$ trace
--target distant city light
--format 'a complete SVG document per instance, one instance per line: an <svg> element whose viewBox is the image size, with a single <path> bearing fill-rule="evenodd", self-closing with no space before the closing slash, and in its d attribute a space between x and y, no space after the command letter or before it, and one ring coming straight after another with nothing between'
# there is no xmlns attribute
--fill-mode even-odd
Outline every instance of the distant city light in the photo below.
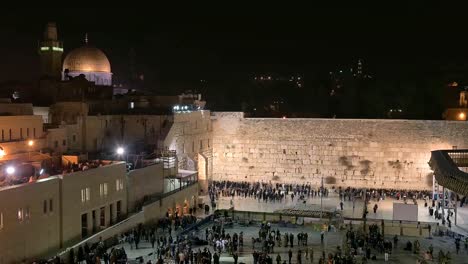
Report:
<svg viewBox="0 0 468 264"><path fill-rule="evenodd" d="M40 49L41 51L45 51L49 50L49 47L41 47Z"/></svg>
<svg viewBox="0 0 468 264"><path fill-rule="evenodd" d="M52 47L52 50L55 51L59 51L63 52L63 48L57 47Z"/></svg>
<svg viewBox="0 0 468 264"><path fill-rule="evenodd" d="M466 116L467 115L463 112L462 112L460 113L459 113L458 117L460 118L458 119L465 120Z"/></svg>
<svg viewBox="0 0 468 264"><path fill-rule="evenodd" d="M283 119L286 119L286 116L283 116Z"/></svg>
<svg viewBox="0 0 468 264"><path fill-rule="evenodd" d="M12 166L8 166L6 170L7 174L11 175L11 174L15 173L15 168Z"/></svg>
<svg viewBox="0 0 468 264"><path fill-rule="evenodd" d="M28 142L28 146L33 146L34 145L34 141L33 140L29 140Z"/></svg>
<svg viewBox="0 0 468 264"><path fill-rule="evenodd" d="M119 155L123 155L125 151L123 147L118 147L117 150L117 154Z"/></svg>

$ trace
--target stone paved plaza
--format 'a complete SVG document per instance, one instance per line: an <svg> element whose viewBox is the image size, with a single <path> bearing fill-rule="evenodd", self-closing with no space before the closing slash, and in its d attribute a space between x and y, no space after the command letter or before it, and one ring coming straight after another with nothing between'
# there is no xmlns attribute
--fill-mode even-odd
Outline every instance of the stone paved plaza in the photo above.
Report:
<svg viewBox="0 0 468 264"><path fill-rule="evenodd" d="M422 253L426 251L431 244L433 245L435 258L440 249L451 252L452 263L468 263L468 251L462 246L459 254L455 254L455 244L453 238L441 237L437 237L430 239L424 238L412 238L400 237L397 248L389 257L389 262L384 262L384 255L372 250L372 254L376 254L378 260L372 261L368 261L368 263L416 263L416 260L423 258ZM285 232L296 234L300 232L307 232L309 236L308 243L308 247L313 249L314 253L314 257L313 262L306 260L303 256L303 263L317 263L322 251L325 250L326 254L336 251L336 247L342 245L344 233L340 232L326 232L323 246L320 241L320 232L312 230L314 229L308 226L286 227L279 227L276 225L271 225L274 229L279 228L282 234ZM239 263L253 263L253 256L252 258L253 249L251 239L252 236L258 237L259 224L246 227L235 224L233 228L226 228L226 232L232 234L235 232L244 232L244 247L239 250ZM130 245L127 243L119 245L124 247L131 261L143 255L145 263L151 259L154 264L157 259L155 251L148 242L143 241L138 250L130 249ZM421 245L421 254L416 255L403 250L404 244L409 240L413 242L417 239ZM282 260L287 260L289 248L283 247L275 247L272 256L275 261L277 253L280 253ZM227 252L221 254L220 263L234 263L233 259ZM293 254L292 263L296 263L297 250L301 248L304 253L304 247L297 247L297 240L295 240L295 245L293 249ZM197 234L200 238L204 239L205 229L210 226L204 226ZM258 250L261 248L257 245L254 249ZM208 246L212 253L214 248ZM203 250L204 247L195 247L195 249L201 248ZM393 237L387 237L390 241ZM360 264L361 258L357 258Z"/></svg>
<svg viewBox="0 0 468 264"><path fill-rule="evenodd" d="M390 254L388 262L384 262L384 255L372 249L372 255L376 254L377 260L368 261L368 263L416 263L417 260L423 258L423 253L428 250L429 246L432 244L434 248L434 258L437 258L438 250L450 251L452 259L451 263L468 263L468 251L464 246L462 241L460 253L457 255L455 251L455 238L445 236L428 238L416 237L399 237L398 247ZM285 227L273 224L273 229L279 229L282 234L286 232L296 234L300 232L307 232L309 236L309 240L308 247L313 249L314 253L314 257L313 261L307 260L303 257L302 263L318 263L318 259L324 250L326 254L335 252L337 246L342 246L345 235L344 231L333 231L325 233L324 245L320 241L320 232L317 227L312 225L298 226L289 225ZM298 200L291 201L290 196L285 203L260 202L251 198L243 198L235 197L233 201L235 210L239 210L261 212L272 212L279 209L297 204ZM247 227L236 224L231 228L226 228L226 233L235 233L244 232L244 247L239 250L239 263L253 263L253 259L252 254L254 249L251 241L252 237L258 237L259 223L255 223ZM131 249L128 243L119 245L124 247L131 261L141 256L145 262L152 260L154 264L157 259L155 251L148 242L142 241L138 250ZM369 218L382 219L391 219L392 215L391 206L394 200L389 199L379 202L379 209L375 215L370 209ZM356 200L353 214L353 202L346 201L344 204L344 217L361 218L364 204L362 200ZM417 239L421 245L419 256L403 250L404 244L408 241L414 242ZM329 197L323 199L324 208L334 208L339 209L339 199L335 194L331 193ZM435 222L433 218L429 217L423 202L419 202L419 213L420 220L426 222L428 221ZM289 248L283 247L275 247L275 254L270 254L273 258L274 264L278 252L283 260L288 260L288 253ZM221 197L218 201L218 209L230 208L230 197ZM220 263L234 263L233 257L225 252L221 254ZM210 227L211 223L201 227L199 231L194 234L202 239L205 239L205 229ZM320 198L308 198L306 203L320 205ZM465 224L466 218L462 219L467 211L462 208L458 221ZM296 257L299 247L295 246L293 249L293 254L292 263L297 263ZM198 210L198 217L200 218L204 216ZM386 239L392 240L392 236L387 236ZM358 263L361 263L361 258L357 257ZM372 200L369 207L373 206L374 202ZM212 253L214 248L208 246ZM204 247L193 247L196 249L200 248L203 250ZM260 249L257 245L255 249ZM294 243L297 244L296 238Z"/></svg>
<svg viewBox="0 0 468 264"><path fill-rule="evenodd" d="M277 203L259 201L252 198L244 198L236 196L233 201L235 211L236 210L243 211L266 212L273 212L276 210L293 206L301 202L296 196L293 202L290 197L287 197L286 202L275 202ZM393 202L402 202L388 197L386 200L375 201L371 200L368 206L369 213L367 217L370 219L376 219L393 220ZM468 235L468 204L463 207L457 209L457 227L453 224L451 229L454 231L464 235ZM354 211L353 208L353 202L349 201L344 201L344 208L343 213L344 217L353 218L362 218L364 203L363 199L357 199L354 204ZM442 222L437 220L429 215L428 208L424 207L424 200L418 200L418 221L423 222L435 223L439 222L442 226ZM338 194L331 192L329 196L323 198L323 208L333 208L340 211L340 202ZM230 208L231 197L220 197L217 205L217 209L226 209ZM320 206L320 197L313 197L306 199L306 203ZM378 203L378 211L374 214L372 210L373 205ZM205 197L205 202L209 201L207 197ZM452 223L454 222L452 216Z"/></svg>

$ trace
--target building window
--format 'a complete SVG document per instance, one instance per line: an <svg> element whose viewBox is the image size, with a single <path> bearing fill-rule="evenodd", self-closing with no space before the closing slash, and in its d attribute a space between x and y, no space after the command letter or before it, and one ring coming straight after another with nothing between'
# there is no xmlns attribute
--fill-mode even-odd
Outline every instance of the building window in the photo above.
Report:
<svg viewBox="0 0 468 264"><path fill-rule="evenodd" d="M20 139L23 139L23 130L24 129L20 128Z"/></svg>
<svg viewBox="0 0 468 264"><path fill-rule="evenodd" d="M207 140L208 148L210 147L210 139Z"/></svg>
<svg viewBox="0 0 468 264"><path fill-rule="evenodd" d="M204 149L203 148L203 140L200 140L200 150Z"/></svg>
<svg viewBox="0 0 468 264"><path fill-rule="evenodd" d="M2 128L2 141L4 141L4 130Z"/></svg>
<svg viewBox="0 0 468 264"><path fill-rule="evenodd" d="M192 143L192 152L195 152L195 144L193 140Z"/></svg>
<svg viewBox="0 0 468 264"><path fill-rule="evenodd" d="M107 191L108 191L107 187L107 183L102 183L104 184L100 184L100 194L101 198L103 196L107 196Z"/></svg>
<svg viewBox="0 0 468 264"><path fill-rule="evenodd" d="M62 143L63 146L66 146L66 140L63 140Z"/></svg>
<svg viewBox="0 0 468 264"><path fill-rule="evenodd" d="M33 128L33 137L36 138L36 128Z"/></svg>
<svg viewBox="0 0 468 264"><path fill-rule="evenodd" d="M9 141L13 140L12 139L12 131L13 130L9 129Z"/></svg>
<svg viewBox="0 0 468 264"><path fill-rule="evenodd" d="M123 190L123 180L119 179L117 179L116 182L116 191Z"/></svg>
<svg viewBox="0 0 468 264"><path fill-rule="evenodd" d="M82 202L89 201L90 199L90 188L84 188L86 189L81 189L81 198Z"/></svg>
<svg viewBox="0 0 468 264"><path fill-rule="evenodd" d="M49 202L49 211L52 212L53 212L53 199L50 199Z"/></svg>
<svg viewBox="0 0 468 264"><path fill-rule="evenodd" d="M47 214L47 200L44 200L43 203L43 213L46 214Z"/></svg>
<svg viewBox="0 0 468 264"><path fill-rule="evenodd" d="M58 140L54 141L54 147L57 148L58 148L58 141L56 141Z"/></svg>
<svg viewBox="0 0 468 264"><path fill-rule="evenodd" d="M27 136L26 134L27 138L29 138L30 134L30 130L31 129L27 128Z"/></svg>
<svg viewBox="0 0 468 264"><path fill-rule="evenodd" d="M3 219L3 214L4 213L0 212L0 230L2 230L4 226Z"/></svg>
<svg viewBox="0 0 468 264"><path fill-rule="evenodd" d="M72 138L73 142L76 142L76 135L73 135Z"/></svg>
<svg viewBox="0 0 468 264"><path fill-rule="evenodd" d="M24 214L23 208L19 208L17 214L18 219L19 221L23 221L24 219L24 217L23 212Z"/></svg>
<svg viewBox="0 0 468 264"><path fill-rule="evenodd" d="M30 219L30 210L28 206L25 211L25 216L24 214L25 219Z"/></svg>

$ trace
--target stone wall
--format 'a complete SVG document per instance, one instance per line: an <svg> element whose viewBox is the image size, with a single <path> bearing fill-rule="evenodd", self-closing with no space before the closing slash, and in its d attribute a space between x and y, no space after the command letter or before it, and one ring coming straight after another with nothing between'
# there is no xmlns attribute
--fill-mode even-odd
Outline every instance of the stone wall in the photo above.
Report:
<svg viewBox="0 0 468 264"><path fill-rule="evenodd" d="M164 146L171 150L175 150L177 154L179 169L198 170L198 165L199 153L208 158L208 162L211 162L212 152L211 118L210 111L204 110L187 113L178 113L174 114L174 121L164 141ZM211 176L211 165L209 165L206 173Z"/></svg>
<svg viewBox="0 0 468 264"><path fill-rule="evenodd" d="M309 182L319 186L323 175L325 184L358 187L417 189L430 189L432 185L432 176L428 163L431 150L439 149L464 148L468 147L468 123L453 121L389 120L327 119L285 119L263 118L243 118L242 113L213 113L213 180L221 180L305 183Z"/></svg>

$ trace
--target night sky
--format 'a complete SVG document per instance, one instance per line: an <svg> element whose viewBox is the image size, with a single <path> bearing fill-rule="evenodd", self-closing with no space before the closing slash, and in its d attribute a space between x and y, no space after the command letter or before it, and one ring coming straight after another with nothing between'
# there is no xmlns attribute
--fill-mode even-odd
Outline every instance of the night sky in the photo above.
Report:
<svg viewBox="0 0 468 264"><path fill-rule="evenodd" d="M110 60L115 80L127 81L129 74L129 49L135 49L137 72L145 75L145 88L157 90L162 86L192 88L185 84L203 79L215 84L211 89L217 89L227 83L262 73L297 74L305 76L305 89L311 89L311 82L307 82L308 77L350 67L360 58L364 61L364 70L379 80L383 80L404 90L397 82L401 79L415 78L408 84L419 82L448 65L467 70L468 52L466 20L462 13L437 7L379 8L317 8L285 4L281 6L260 8L256 6L223 7L216 10L212 7L187 8L183 11L174 7L110 9L71 8L63 9L10 10L0 18L2 37L0 44L0 82L11 80L34 82L38 79L37 41L41 39L45 25L49 20L57 23L60 38L64 41L65 52L82 45L85 33L89 35L90 44L102 49ZM401 101L410 102L416 93L412 91ZM429 118L441 116L437 108ZM233 88L226 85L218 96ZM390 93L394 97L402 92L397 90ZM422 85L414 89L433 89ZM238 100L231 104L238 106Z"/></svg>
<svg viewBox="0 0 468 264"><path fill-rule="evenodd" d="M66 51L81 45L84 33L88 32L91 44L101 48L109 56L115 73L125 72L130 47L136 50L138 68L146 72L145 76L157 75L162 79L183 78L205 78L254 71L290 71L314 68L329 70L351 62L357 58L363 58L373 70L400 68L406 68L411 63L416 67L429 63L439 63L448 60L466 61L468 54L466 40L466 20L455 13L438 9L412 9L405 11L327 8L298 8L268 9L261 10L257 7L247 12L198 10L191 12L136 9L94 9L14 10L2 15L0 27L3 35L0 49L1 61L0 80L22 78L30 80L37 77L37 64L36 45L42 34L44 26L48 21L56 21L60 38L64 40Z"/></svg>

